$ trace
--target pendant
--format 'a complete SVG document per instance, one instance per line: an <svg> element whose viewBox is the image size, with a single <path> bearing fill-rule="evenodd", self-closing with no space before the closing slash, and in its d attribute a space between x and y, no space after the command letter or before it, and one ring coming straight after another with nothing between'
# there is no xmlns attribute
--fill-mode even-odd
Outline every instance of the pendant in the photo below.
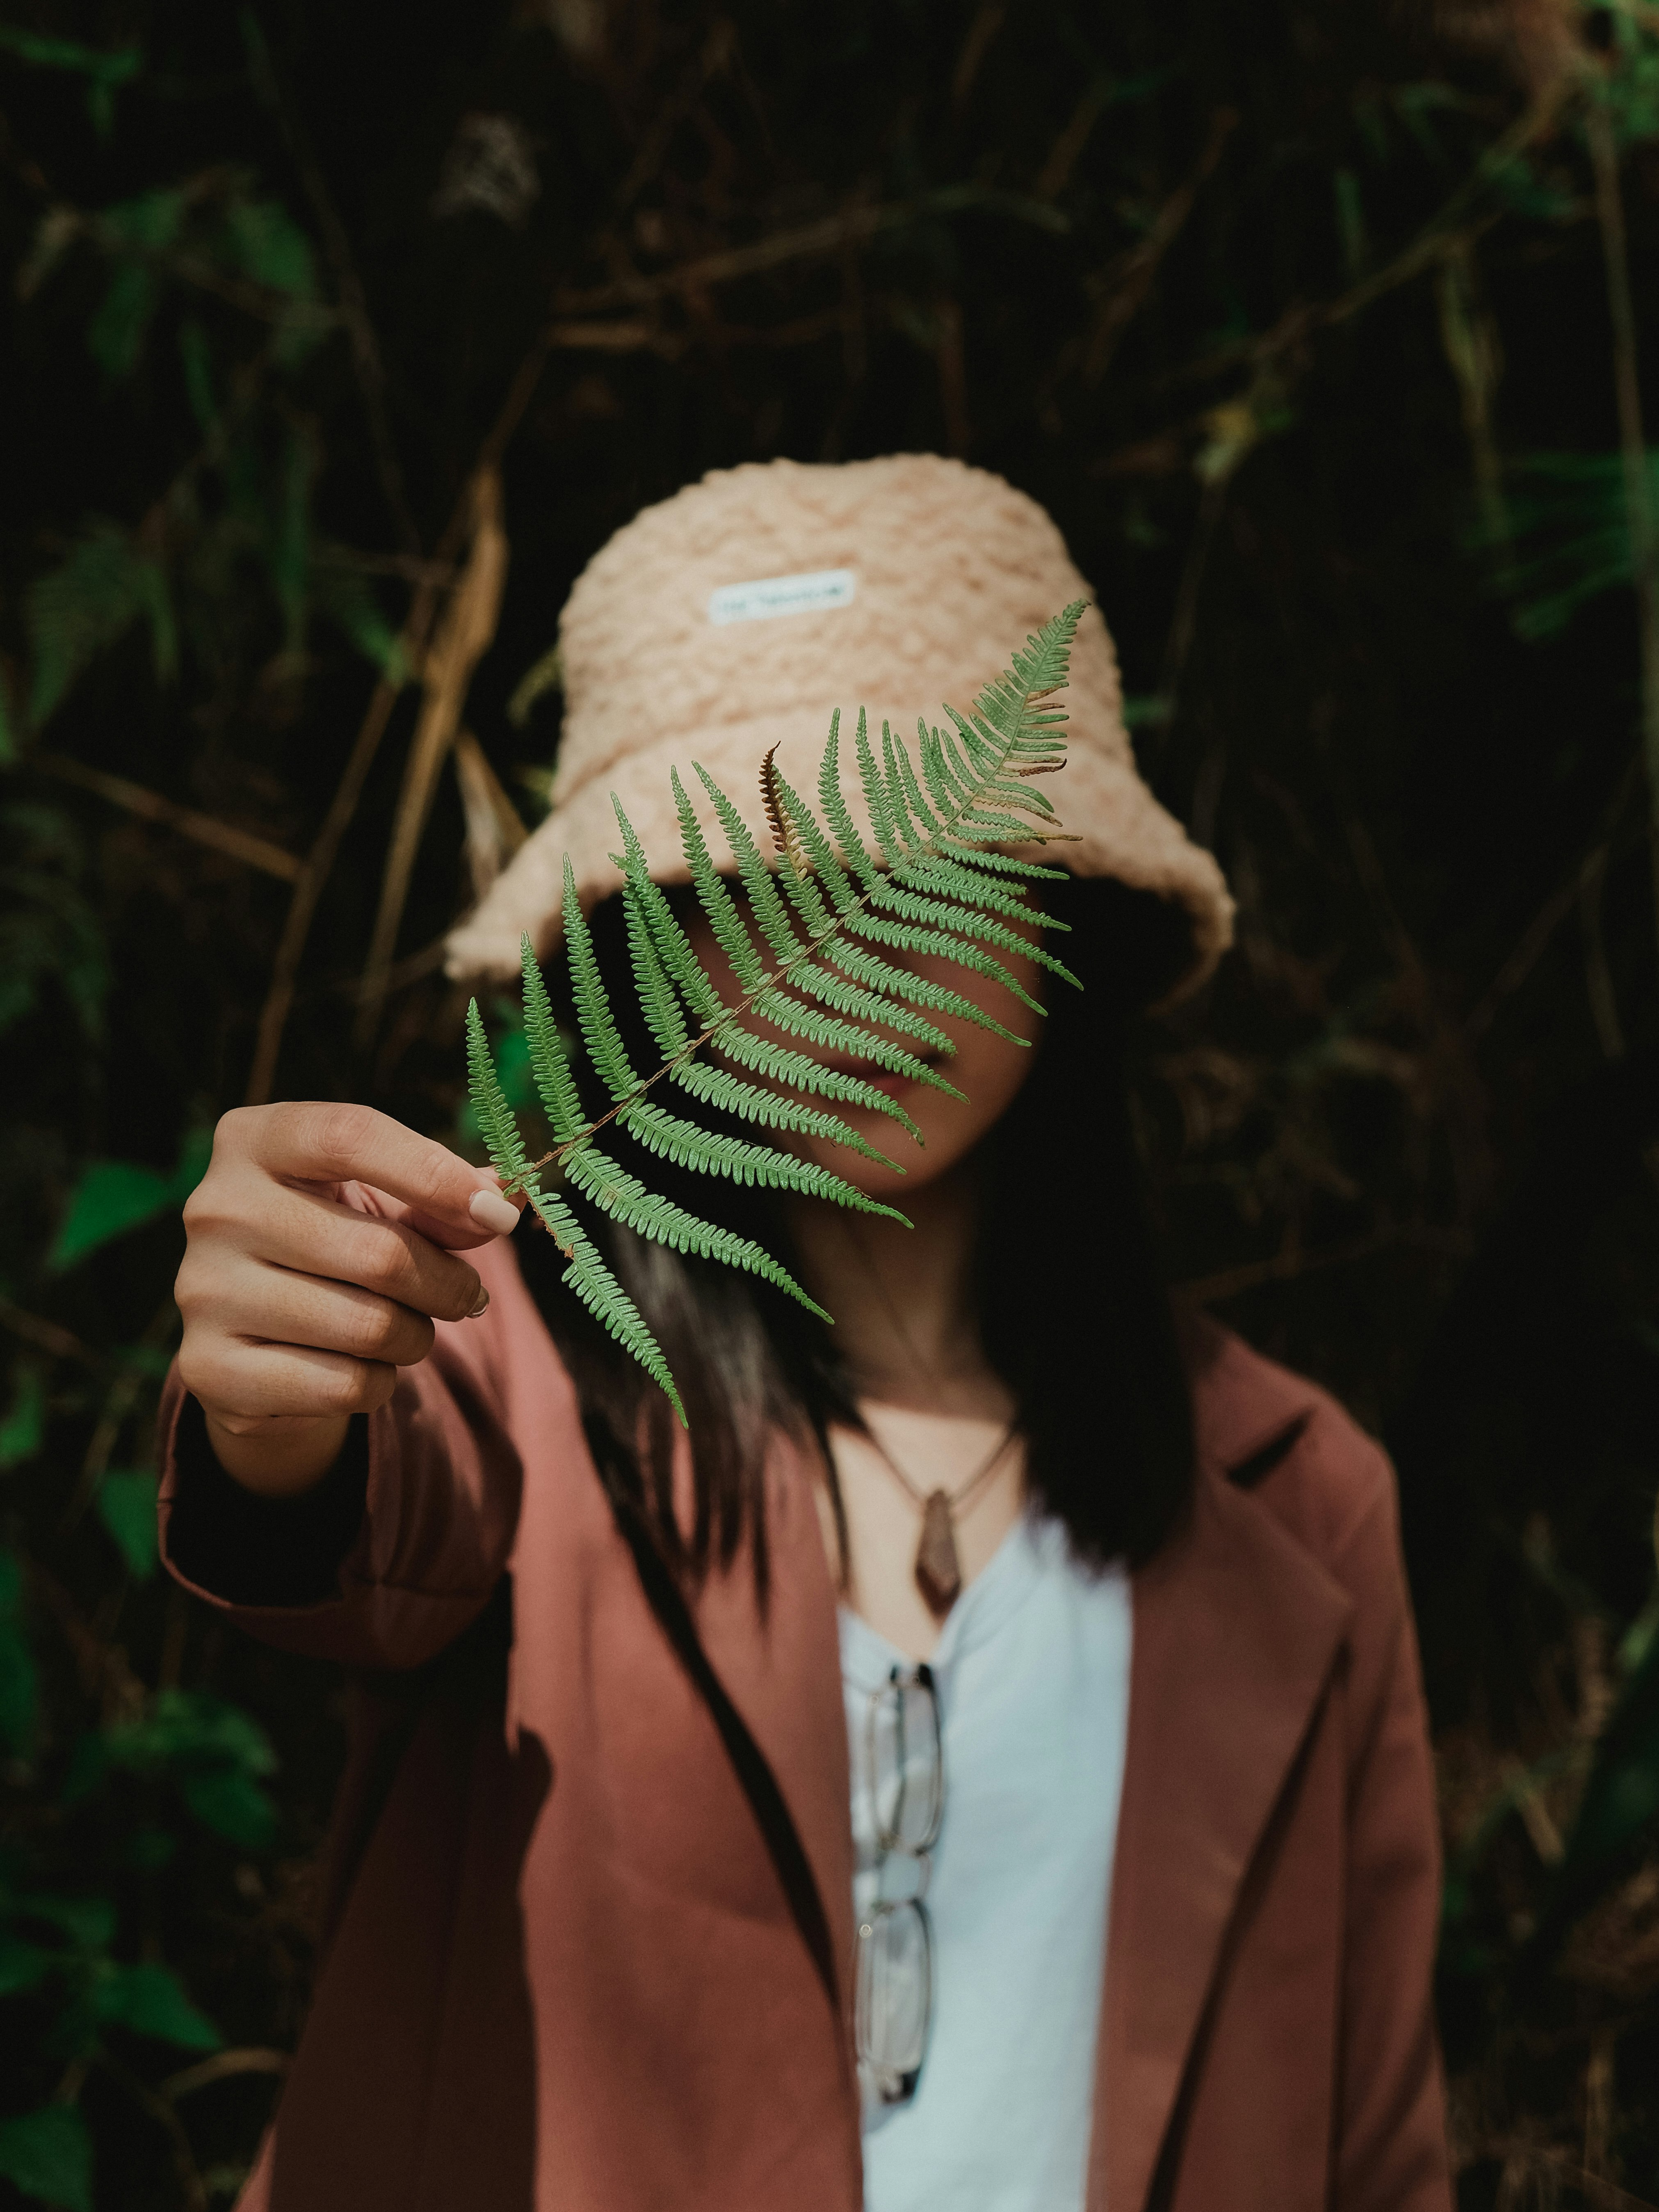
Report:
<svg viewBox="0 0 1659 2212"><path fill-rule="evenodd" d="M942 1619L950 1612L962 1588L960 1564L954 1533L951 1501L945 1491L935 1488L927 1498L915 1567L915 1581L934 1618Z"/></svg>

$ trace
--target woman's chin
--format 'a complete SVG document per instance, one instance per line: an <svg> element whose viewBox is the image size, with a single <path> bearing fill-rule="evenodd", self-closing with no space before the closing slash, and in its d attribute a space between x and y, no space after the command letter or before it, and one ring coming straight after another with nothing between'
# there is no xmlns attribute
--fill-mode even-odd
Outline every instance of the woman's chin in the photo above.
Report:
<svg viewBox="0 0 1659 2212"><path fill-rule="evenodd" d="M789 1148L832 1171L865 1195L905 1210L905 1199L943 1176L970 1151L981 1132L975 1127L963 1127L968 1116L957 1102L944 1099L915 1083L907 1083L896 1098L921 1133L920 1141L898 1121L875 1109L840 1110L847 1124L892 1164L877 1161L851 1148L821 1139L796 1139Z"/></svg>

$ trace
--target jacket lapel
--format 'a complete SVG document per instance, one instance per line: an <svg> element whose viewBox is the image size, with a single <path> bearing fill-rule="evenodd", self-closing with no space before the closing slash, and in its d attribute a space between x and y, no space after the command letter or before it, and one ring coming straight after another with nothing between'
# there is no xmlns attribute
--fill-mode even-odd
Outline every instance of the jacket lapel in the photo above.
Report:
<svg viewBox="0 0 1659 2212"><path fill-rule="evenodd" d="M1352 1614L1347 1594L1257 1501L1230 1482L1223 1468L1242 1455L1204 1437L1200 1405L1200 1462L1194 1509L1186 1530L1136 1578L1128 1747L1112 1892L1090 2172L1090 2212L1142 2212L1240 1885L1319 1701Z"/></svg>
<svg viewBox="0 0 1659 2212"><path fill-rule="evenodd" d="M767 1765L793 1835L792 1848L805 1856L804 1875L817 1893L813 1911L822 1923L829 1946L828 1979L850 2021L847 1967L853 1953L853 1857L848 1743L842 1690L836 1595L825 1555L811 1475L792 1449L781 1451L769 1470L766 1520L770 1568L770 1599L757 1621L750 1553L743 1551L729 1571L709 1576L696 1604L697 1634L708 1662Z"/></svg>

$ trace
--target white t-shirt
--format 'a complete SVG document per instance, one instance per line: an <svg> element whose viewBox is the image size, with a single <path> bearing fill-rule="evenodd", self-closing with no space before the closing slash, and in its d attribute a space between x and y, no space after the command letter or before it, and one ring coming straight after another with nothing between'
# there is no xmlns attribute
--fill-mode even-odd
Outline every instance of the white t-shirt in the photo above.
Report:
<svg viewBox="0 0 1659 2212"><path fill-rule="evenodd" d="M1109 1897L1126 1754L1132 1632L1129 1582L1122 1571L1092 1571L1076 1562L1060 1523L1024 1516L956 1603L931 1661L942 1716L946 1801L927 1894L933 1927L934 1996L931 2039L915 2095L908 2104L866 2112L866 2212L1080 2212L1085 2196ZM840 1643L852 1764L856 1909L868 1907L880 1878L865 1768L869 1698L906 1657L854 1613L842 1608ZM884 1894L906 1895L908 1867L890 1862Z"/></svg>

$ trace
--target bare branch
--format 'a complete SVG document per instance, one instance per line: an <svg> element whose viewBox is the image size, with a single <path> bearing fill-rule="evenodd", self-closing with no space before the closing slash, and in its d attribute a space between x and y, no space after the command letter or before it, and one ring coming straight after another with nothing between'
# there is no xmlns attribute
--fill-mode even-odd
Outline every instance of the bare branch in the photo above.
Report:
<svg viewBox="0 0 1659 2212"><path fill-rule="evenodd" d="M422 677L424 699L407 763L384 873L380 904L362 985L357 1038L366 1045L378 1024L418 846L441 767L457 730L473 670L494 637L507 565L507 544L501 525L501 487L495 470L480 470L473 483L474 531L470 555L427 658Z"/></svg>
<svg viewBox="0 0 1659 2212"><path fill-rule="evenodd" d="M93 793L133 814L165 825L236 860L291 884L299 880L304 865L297 856L270 842L177 803L137 783L57 753L35 754L34 763L52 775Z"/></svg>

